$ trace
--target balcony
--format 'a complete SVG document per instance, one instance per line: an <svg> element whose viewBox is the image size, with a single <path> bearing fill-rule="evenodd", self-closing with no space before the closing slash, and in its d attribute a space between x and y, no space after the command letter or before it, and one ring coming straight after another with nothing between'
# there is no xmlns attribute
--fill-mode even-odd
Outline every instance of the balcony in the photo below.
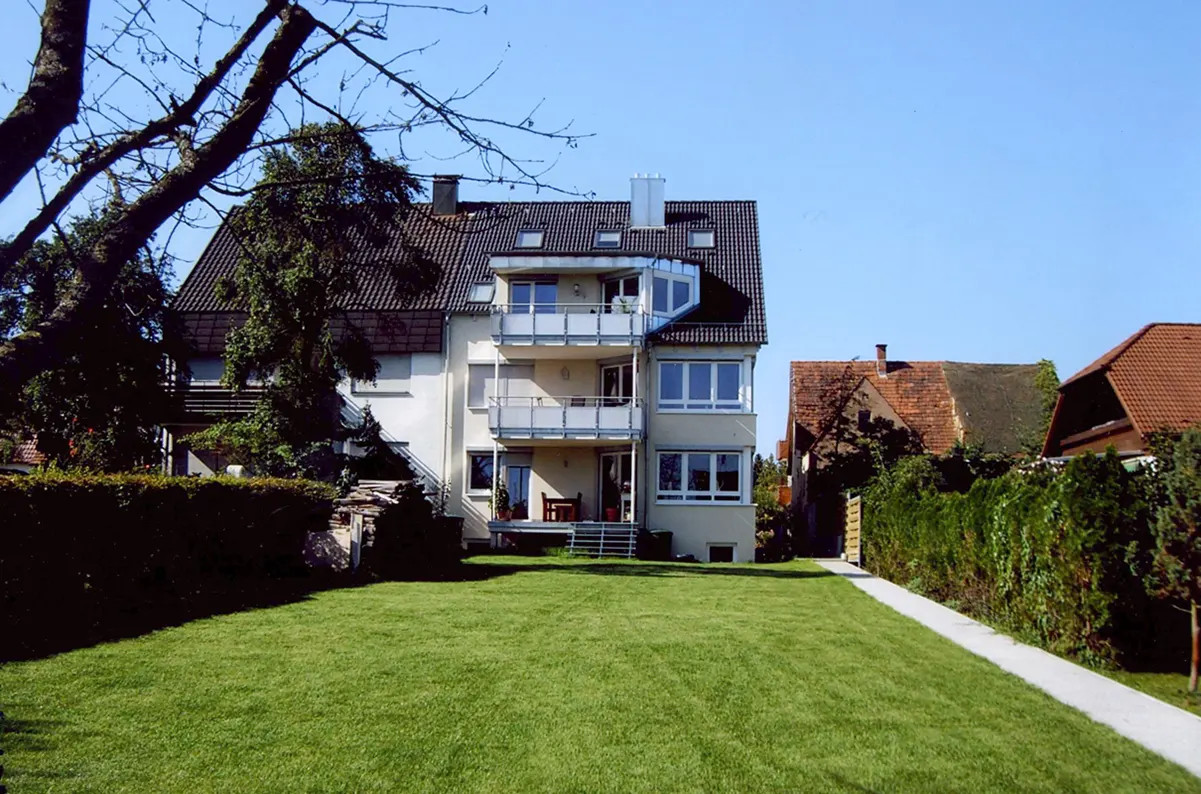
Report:
<svg viewBox="0 0 1201 794"><path fill-rule="evenodd" d="M266 390L261 386L250 386L236 392L217 384L185 384L175 387L172 391L183 418L215 417L226 418L235 418L247 415L252 412Z"/></svg>
<svg viewBox="0 0 1201 794"><path fill-rule="evenodd" d="M571 440L604 442L637 440L643 438L643 400L635 398L591 397L572 396L568 397L505 397L491 398L489 406L489 426L493 438L504 440Z"/></svg>
<svg viewBox="0 0 1201 794"><path fill-rule="evenodd" d="M532 304L499 304L492 307L491 330L492 340L498 345L531 346L593 346L626 347L641 346L648 329L648 318L640 306L633 304L536 303Z"/></svg>

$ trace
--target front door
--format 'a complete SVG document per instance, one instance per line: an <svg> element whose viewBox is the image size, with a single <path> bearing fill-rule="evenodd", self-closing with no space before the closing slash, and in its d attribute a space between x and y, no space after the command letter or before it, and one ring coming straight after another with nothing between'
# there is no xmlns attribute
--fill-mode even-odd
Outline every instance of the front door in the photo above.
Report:
<svg viewBox="0 0 1201 794"><path fill-rule="evenodd" d="M602 453L600 457L600 490L601 520L627 522L631 521L632 501L632 459L630 451L617 453Z"/></svg>

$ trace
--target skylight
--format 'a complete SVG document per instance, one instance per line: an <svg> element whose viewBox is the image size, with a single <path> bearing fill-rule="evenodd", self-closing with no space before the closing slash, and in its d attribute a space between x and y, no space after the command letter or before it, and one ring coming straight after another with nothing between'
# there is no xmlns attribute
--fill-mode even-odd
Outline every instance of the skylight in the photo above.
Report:
<svg viewBox="0 0 1201 794"><path fill-rule="evenodd" d="M544 230L521 230L517 233L516 248L543 248Z"/></svg>
<svg viewBox="0 0 1201 794"><path fill-rule="evenodd" d="M495 283L491 281L489 282L481 282L472 284L470 288L467 300L473 303L490 303L493 299L495 288Z"/></svg>
<svg viewBox="0 0 1201 794"><path fill-rule="evenodd" d="M705 229L701 230L689 230L687 246L691 248L711 248L715 247L715 232L711 229Z"/></svg>
<svg viewBox="0 0 1201 794"><path fill-rule="evenodd" d="M621 240L622 234L620 230L597 230L595 234L594 243L594 247L599 248L619 248L621 245Z"/></svg>

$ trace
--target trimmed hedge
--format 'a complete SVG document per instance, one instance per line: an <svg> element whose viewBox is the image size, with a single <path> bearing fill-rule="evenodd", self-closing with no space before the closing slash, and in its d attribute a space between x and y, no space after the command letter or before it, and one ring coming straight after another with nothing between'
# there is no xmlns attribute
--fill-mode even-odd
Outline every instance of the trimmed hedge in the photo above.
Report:
<svg viewBox="0 0 1201 794"><path fill-rule="evenodd" d="M68 474L51 472L26 476L0 476L0 611L9 628L53 631L59 622L101 621L108 615L168 597L191 598L213 587L295 573L303 569L303 548L308 531L326 526L335 494L328 485L292 480L214 478L184 478L147 475Z"/></svg>
<svg viewBox="0 0 1201 794"><path fill-rule="evenodd" d="M965 493L941 492L937 468L926 457L904 460L864 492L864 541L867 568L874 573L1059 653L1104 665L1148 650L1155 639L1158 612L1143 588L1141 567L1153 545L1155 477L1146 470L1128 472L1113 453L1102 457L1087 455L1072 460L1061 472L1015 470L994 479L977 479Z"/></svg>

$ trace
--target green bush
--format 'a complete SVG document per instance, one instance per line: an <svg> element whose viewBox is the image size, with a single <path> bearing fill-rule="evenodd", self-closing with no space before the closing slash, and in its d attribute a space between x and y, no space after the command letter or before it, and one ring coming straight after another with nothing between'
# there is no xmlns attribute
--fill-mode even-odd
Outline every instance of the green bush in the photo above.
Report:
<svg viewBox="0 0 1201 794"><path fill-rule="evenodd" d="M302 569L306 533L326 526L335 494L329 486L304 481L218 478L180 478L151 475L115 475L50 472L26 476L0 476L0 618L8 628L49 626L62 619L102 621L108 615L137 608L168 596L189 597L205 592L213 584L278 576Z"/></svg>
<svg viewBox="0 0 1201 794"><path fill-rule="evenodd" d="M955 602L958 609L1060 653L1097 663L1110 663L1146 644L1148 604L1137 569L1152 547L1154 473L1144 470L1128 472L1112 452L1102 457L1087 455L1072 460L1063 470L1015 470L991 479L978 479L964 492L948 492L936 466L927 458L906 459L882 476L864 492L864 540L866 564L872 572L943 602Z"/></svg>
<svg viewBox="0 0 1201 794"><path fill-rule="evenodd" d="M460 519L439 515L420 488L410 483L399 492L397 504L386 506L375 520L373 546L369 554L363 556L364 563L372 572L381 577L399 579L445 579L454 574L462 557L461 548L462 523Z"/></svg>

